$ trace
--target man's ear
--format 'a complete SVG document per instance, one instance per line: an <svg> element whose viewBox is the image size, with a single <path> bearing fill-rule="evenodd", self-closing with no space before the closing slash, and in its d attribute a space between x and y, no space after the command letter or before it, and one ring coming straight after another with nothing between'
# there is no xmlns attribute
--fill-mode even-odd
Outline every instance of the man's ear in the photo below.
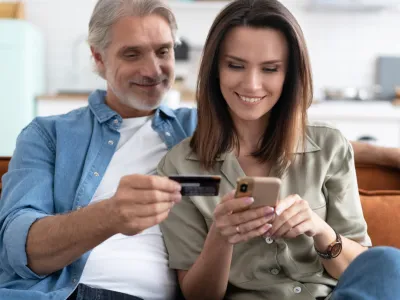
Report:
<svg viewBox="0 0 400 300"><path fill-rule="evenodd" d="M90 47L92 55L93 56L97 71L102 77L105 71L105 67L103 54L98 51L92 46Z"/></svg>

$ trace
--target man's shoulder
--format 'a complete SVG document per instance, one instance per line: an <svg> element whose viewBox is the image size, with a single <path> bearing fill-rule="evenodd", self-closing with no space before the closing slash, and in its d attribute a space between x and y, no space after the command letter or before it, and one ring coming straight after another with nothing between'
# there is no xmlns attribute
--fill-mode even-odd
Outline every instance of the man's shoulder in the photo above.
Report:
<svg viewBox="0 0 400 300"><path fill-rule="evenodd" d="M194 132L194 131L197 126L197 109L195 108L182 107L177 109L172 109L166 106L162 105L161 107L160 105L160 110L166 115L173 118L174 119L179 123L181 128L185 131L186 135L187 136L191 136Z"/></svg>
<svg viewBox="0 0 400 300"><path fill-rule="evenodd" d="M65 114L60 115L46 116L41 116L34 118L28 127L32 126L40 129L50 133L54 132L58 128L62 129L63 128L71 128L75 126L81 126L82 129L86 123L90 123L91 117L90 108L87 106L77 109L73 110Z"/></svg>
<svg viewBox="0 0 400 300"><path fill-rule="evenodd" d="M173 110L175 114L178 118L197 118L197 109L195 108L185 107L181 107Z"/></svg>
<svg viewBox="0 0 400 300"><path fill-rule="evenodd" d="M161 105L159 108L165 115L176 118L181 122L193 121L197 122L197 109L195 108L186 107L182 107L175 109L169 107L165 105Z"/></svg>
<svg viewBox="0 0 400 300"><path fill-rule="evenodd" d="M91 112L90 111L89 106L86 106L76 109L64 114L53 115L49 116L39 116L34 119L39 122L44 124L47 123L68 122L74 122L88 116L87 113Z"/></svg>

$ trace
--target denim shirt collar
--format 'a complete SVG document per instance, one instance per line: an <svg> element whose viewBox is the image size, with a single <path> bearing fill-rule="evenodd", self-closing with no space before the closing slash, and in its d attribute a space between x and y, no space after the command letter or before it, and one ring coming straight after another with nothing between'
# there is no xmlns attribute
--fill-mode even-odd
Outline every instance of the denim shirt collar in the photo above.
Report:
<svg viewBox="0 0 400 300"><path fill-rule="evenodd" d="M95 90L89 97L89 107L90 109L97 119L99 123L103 123L107 121L116 116L120 119L122 120L121 116L116 112L111 109L105 102L106 95L106 91L102 90Z"/></svg>
<svg viewBox="0 0 400 300"><path fill-rule="evenodd" d="M95 90L89 97L89 107L90 109L97 119L99 123L103 123L115 117L120 121L122 121L122 117L116 112L109 107L105 102L107 92L104 90ZM155 113L155 119L154 117L155 126L161 119L168 118L177 118L173 110L165 105L161 105L157 109Z"/></svg>

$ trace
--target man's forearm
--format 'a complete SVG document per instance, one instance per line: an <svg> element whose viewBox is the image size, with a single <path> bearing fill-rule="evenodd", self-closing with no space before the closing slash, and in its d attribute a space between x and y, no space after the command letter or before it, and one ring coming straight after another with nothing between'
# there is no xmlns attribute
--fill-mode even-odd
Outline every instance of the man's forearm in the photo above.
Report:
<svg viewBox="0 0 400 300"><path fill-rule="evenodd" d="M31 227L28 234L26 250L28 259L28 265L32 271L40 275L46 275L59 270L70 264L81 256L86 252L92 249L115 233L110 225L110 220L107 216L107 205L106 201L102 201L79 210L63 215L52 216L41 219L34 223Z"/></svg>
<svg viewBox="0 0 400 300"><path fill-rule="evenodd" d="M190 300L197 299L223 299L226 292L228 282L233 249L233 245L227 243L221 240L221 239L211 227L202 252L195 263L188 272L181 283L181 288L186 299Z"/></svg>
<svg viewBox="0 0 400 300"><path fill-rule="evenodd" d="M367 143L359 142L352 141L351 143L353 147L354 153L355 162L361 164L373 164L391 167L400 168L400 148L393 148L383 147L372 145Z"/></svg>

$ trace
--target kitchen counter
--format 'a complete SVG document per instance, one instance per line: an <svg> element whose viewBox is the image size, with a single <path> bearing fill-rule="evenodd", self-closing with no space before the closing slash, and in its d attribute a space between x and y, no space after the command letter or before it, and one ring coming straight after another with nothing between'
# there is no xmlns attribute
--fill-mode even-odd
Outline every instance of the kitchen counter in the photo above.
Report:
<svg viewBox="0 0 400 300"><path fill-rule="evenodd" d="M56 95L46 95L40 96L36 98L36 116L48 116L55 115L64 114L72 110L87 106L88 102L88 94L60 94Z"/></svg>
<svg viewBox="0 0 400 300"><path fill-rule="evenodd" d="M309 117L313 117L315 115L322 117L340 119L347 119L350 117L356 120L387 120L385 121L394 120L400 120L400 106L391 104L393 102L385 101L352 101L330 100L328 101L324 101L313 103L308 112Z"/></svg>
<svg viewBox="0 0 400 300"><path fill-rule="evenodd" d="M400 147L400 106L394 105L390 102L384 101L350 101L331 100L327 101L317 101L312 104L308 111L308 116L310 121L320 121L330 123L341 131L348 140L368 140L380 145L391 147ZM36 98L37 116L47 116L60 114L64 114L70 111L87 105L88 99L88 94L76 95L77 94L70 95L49 95ZM184 89L179 85L174 85L174 89L181 91L181 103L177 106L184 107L195 107L196 104L194 100L195 96L193 92Z"/></svg>
<svg viewBox="0 0 400 300"><path fill-rule="evenodd" d="M341 131L347 139L352 140L368 141L382 146L393 147L400 147L400 106L394 105L390 102L386 101L348 101L329 100L314 103L308 110L308 116L310 121L320 121L330 123Z"/></svg>

